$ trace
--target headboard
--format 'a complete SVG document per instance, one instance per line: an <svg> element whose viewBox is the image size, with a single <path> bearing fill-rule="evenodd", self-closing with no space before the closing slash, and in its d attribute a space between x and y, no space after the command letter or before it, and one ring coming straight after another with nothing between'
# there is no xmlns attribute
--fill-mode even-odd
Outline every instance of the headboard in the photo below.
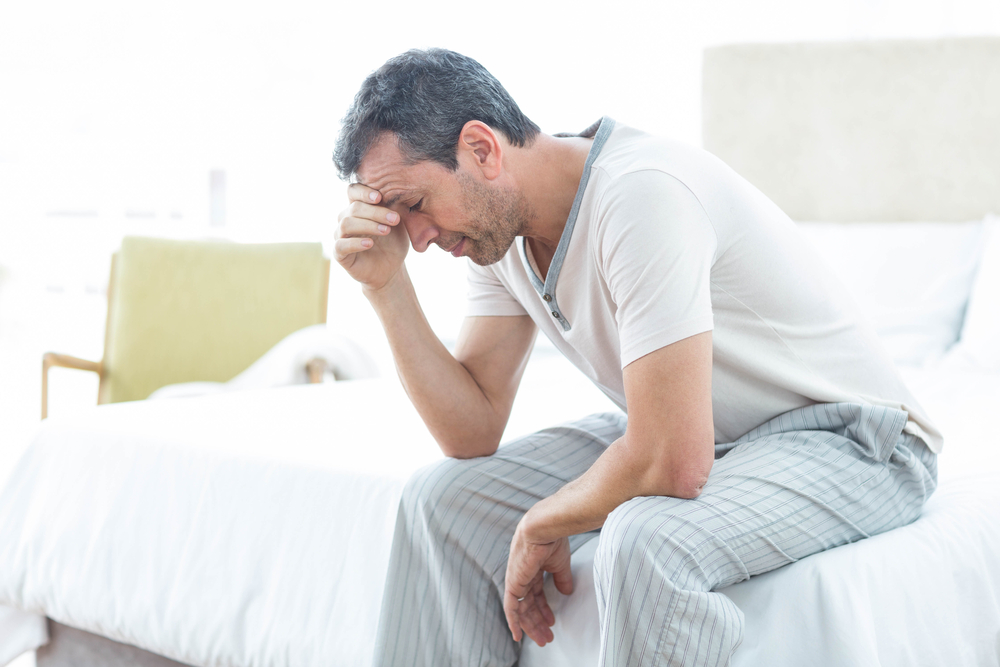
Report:
<svg viewBox="0 0 1000 667"><path fill-rule="evenodd" d="M718 156L769 196L795 220L859 221L970 220L1000 211L1000 37L981 37L932 40L829 43L731 45L707 49L703 59L703 142L706 149Z"/></svg>

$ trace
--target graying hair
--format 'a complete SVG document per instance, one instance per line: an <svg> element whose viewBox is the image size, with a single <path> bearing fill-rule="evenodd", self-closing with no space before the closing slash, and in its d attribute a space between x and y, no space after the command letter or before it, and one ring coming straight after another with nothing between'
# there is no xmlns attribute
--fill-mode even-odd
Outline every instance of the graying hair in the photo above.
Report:
<svg viewBox="0 0 1000 667"><path fill-rule="evenodd" d="M540 131L539 127L524 115L507 91L483 66L473 59L449 50L434 48L426 50L411 50L390 59L365 79L343 121L333 158L341 179L349 180L355 176L364 157L379 137L388 132L394 135L405 158L412 162L433 161L453 171L458 167L456 152L461 129L469 120L478 120L499 132L512 144L519 147L531 144Z"/></svg>

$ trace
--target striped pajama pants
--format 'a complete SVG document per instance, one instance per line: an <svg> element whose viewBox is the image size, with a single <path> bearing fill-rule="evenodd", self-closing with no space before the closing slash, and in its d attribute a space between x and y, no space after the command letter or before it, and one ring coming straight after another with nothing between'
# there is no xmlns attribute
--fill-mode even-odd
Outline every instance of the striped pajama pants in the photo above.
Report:
<svg viewBox="0 0 1000 667"><path fill-rule="evenodd" d="M594 565L601 630L600 667L726 666L743 638L743 615L727 596L713 591L813 554L913 522L936 485L936 457L918 438L902 432L907 413L889 408L844 403L815 405L782 414L731 443L716 446L716 458L707 484L699 498L637 497L612 511L601 530L569 538L573 550L592 539L599 539ZM585 472L608 446L625 432L626 417L608 412L536 433L501 447L493 456L467 460L448 459L421 470L408 482L400 505L382 608L374 663L375 667L506 667L517 663L520 648L509 633L501 604L509 545L520 518L534 504Z"/></svg>

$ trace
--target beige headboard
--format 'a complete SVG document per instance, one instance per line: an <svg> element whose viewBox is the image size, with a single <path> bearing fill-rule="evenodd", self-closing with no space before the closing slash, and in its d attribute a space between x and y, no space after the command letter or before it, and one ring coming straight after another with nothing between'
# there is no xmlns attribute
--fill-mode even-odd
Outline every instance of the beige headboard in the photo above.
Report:
<svg viewBox="0 0 1000 667"><path fill-rule="evenodd" d="M985 37L916 41L731 45L705 50L703 77L703 146L724 160L782 207L793 219L841 221L969 220L1000 211L1000 37Z"/></svg>

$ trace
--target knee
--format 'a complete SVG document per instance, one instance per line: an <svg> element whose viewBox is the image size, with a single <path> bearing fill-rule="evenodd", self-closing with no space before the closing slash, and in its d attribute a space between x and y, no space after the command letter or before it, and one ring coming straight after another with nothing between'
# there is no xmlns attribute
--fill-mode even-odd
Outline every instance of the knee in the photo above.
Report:
<svg viewBox="0 0 1000 667"><path fill-rule="evenodd" d="M467 476L468 472L473 470L477 460L473 459L464 460L447 458L424 467L413 474L405 484L400 501L400 512L409 516L426 521L453 505L466 488Z"/></svg>
<svg viewBox="0 0 1000 667"><path fill-rule="evenodd" d="M637 557L641 557L648 549L648 542L654 530L651 526L647 509L650 499L642 497L628 500L610 513L601 530L595 561L595 571L600 576L605 577L617 570L628 568L629 562Z"/></svg>
<svg viewBox="0 0 1000 667"><path fill-rule="evenodd" d="M606 582L629 577L640 571L649 572L651 568L669 579L673 579L698 566L699 545L704 543L704 530L696 524L681 517L673 506L682 502L660 497L638 497L624 503L611 513L602 528L594 565L596 576Z"/></svg>
<svg viewBox="0 0 1000 667"><path fill-rule="evenodd" d="M403 489L401 503L404 507L423 508L433 507L439 504L450 485L448 481L455 466L456 459L445 459L424 467L413 473L407 481Z"/></svg>

